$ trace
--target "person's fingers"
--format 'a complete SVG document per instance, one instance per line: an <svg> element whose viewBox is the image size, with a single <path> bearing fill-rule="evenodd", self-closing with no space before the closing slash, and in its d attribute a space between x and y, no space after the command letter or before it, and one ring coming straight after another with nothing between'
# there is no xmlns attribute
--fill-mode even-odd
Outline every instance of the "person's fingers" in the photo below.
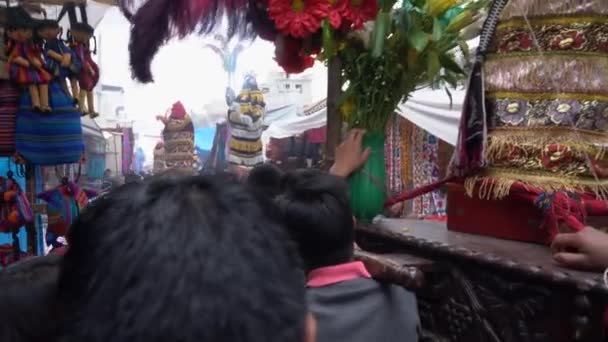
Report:
<svg viewBox="0 0 608 342"><path fill-rule="evenodd" d="M582 237L577 233L563 233L557 235L552 242L551 247L554 252L559 252L566 249L579 249L582 245Z"/></svg>
<svg viewBox="0 0 608 342"><path fill-rule="evenodd" d="M364 164L369 158L372 152L370 147L367 147L363 152L361 158L361 164Z"/></svg>
<svg viewBox="0 0 608 342"><path fill-rule="evenodd" d="M553 256L555 261L561 265L573 268L584 269L590 267L589 259L586 254L574 253L560 252L562 253L557 253Z"/></svg>
<svg viewBox="0 0 608 342"><path fill-rule="evenodd" d="M354 136L354 141L359 147L362 143L362 141L364 136L366 132L365 130L361 129L360 128L357 132L355 138Z"/></svg>

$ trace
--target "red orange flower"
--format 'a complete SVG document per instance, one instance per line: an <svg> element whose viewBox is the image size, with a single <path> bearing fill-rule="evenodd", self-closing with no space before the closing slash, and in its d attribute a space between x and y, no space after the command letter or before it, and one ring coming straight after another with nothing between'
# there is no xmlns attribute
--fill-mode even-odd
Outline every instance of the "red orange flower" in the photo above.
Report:
<svg viewBox="0 0 608 342"><path fill-rule="evenodd" d="M290 35L296 38L305 38L319 30L321 23L328 15L332 5L326 0L269 0L268 8L269 16L275 23L276 28L284 35Z"/></svg>
<svg viewBox="0 0 608 342"><path fill-rule="evenodd" d="M375 19L379 9L378 5L377 0L345 0L345 4L342 9L342 17L347 21L352 24L354 29L358 29L362 28L364 23L371 20Z"/></svg>

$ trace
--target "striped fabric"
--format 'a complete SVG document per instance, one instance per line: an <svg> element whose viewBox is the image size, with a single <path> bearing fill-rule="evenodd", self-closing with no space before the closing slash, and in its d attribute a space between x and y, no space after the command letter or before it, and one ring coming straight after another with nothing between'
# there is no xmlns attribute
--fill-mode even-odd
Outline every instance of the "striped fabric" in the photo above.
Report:
<svg viewBox="0 0 608 342"><path fill-rule="evenodd" d="M16 122L15 148L17 153L29 163L36 165L49 165L78 163L84 151L84 145L80 118L81 114L74 106L72 99L68 97L57 83L50 84L52 114L37 113L32 110L29 93L24 93L21 100Z"/></svg>
<svg viewBox="0 0 608 342"><path fill-rule="evenodd" d="M18 108L19 94L17 89L7 80L0 80L0 156L13 156L15 149L15 125L16 115Z"/></svg>

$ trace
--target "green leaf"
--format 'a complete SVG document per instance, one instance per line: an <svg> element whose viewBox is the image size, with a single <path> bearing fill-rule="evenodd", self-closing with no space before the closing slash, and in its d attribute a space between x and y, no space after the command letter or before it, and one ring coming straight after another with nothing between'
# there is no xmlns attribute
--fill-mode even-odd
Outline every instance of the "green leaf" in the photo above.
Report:
<svg viewBox="0 0 608 342"><path fill-rule="evenodd" d="M455 75L452 73L448 71L443 76L443 80L448 83L448 84L454 88L455 88L458 86L458 82L459 78Z"/></svg>
<svg viewBox="0 0 608 342"><path fill-rule="evenodd" d="M448 88L446 87L445 86L445 90L449 98L450 102L450 109L452 109L453 103L453 98L452 94Z"/></svg>
<svg viewBox="0 0 608 342"><path fill-rule="evenodd" d="M465 60L468 61L470 60L470 50L468 45L466 41L460 40L458 43L459 46L461 51L463 54Z"/></svg>
<svg viewBox="0 0 608 342"><path fill-rule="evenodd" d="M433 27L432 36L432 40L436 42L440 40L443 34L443 29L440 22L436 17L433 21Z"/></svg>
<svg viewBox="0 0 608 342"><path fill-rule="evenodd" d="M333 30L330 25L327 19L322 22L322 41L325 58L329 61L335 56L336 51L335 46L335 42L333 36Z"/></svg>
<svg viewBox="0 0 608 342"><path fill-rule="evenodd" d="M428 81L432 81L439 72L441 68L441 64L439 58L439 56L437 52L432 50L428 52L427 59L427 77Z"/></svg>
<svg viewBox="0 0 608 342"><path fill-rule="evenodd" d="M421 52L428 46L429 40L429 35L423 31L418 27L412 27L410 31L408 36L408 40L411 46L419 52Z"/></svg>
<svg viewBox="0 0 608 342"><path fill-rule="evenodd" d="M465 74L465 73L459 65L449 56L445 54L442 54L439 58L440 64L446 69L455 73L460 74Z"/></svg>

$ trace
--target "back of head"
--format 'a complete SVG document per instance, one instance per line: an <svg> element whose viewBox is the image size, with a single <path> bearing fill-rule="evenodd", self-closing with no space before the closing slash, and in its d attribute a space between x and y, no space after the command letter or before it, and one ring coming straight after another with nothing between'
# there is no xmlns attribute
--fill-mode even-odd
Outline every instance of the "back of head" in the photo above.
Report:
<svg viewBox="0 0 608 342"><path fill-rule="evenodd" d="M55 256L47 256L32 258L15 264L0 272L0 341L23 342L36 342L51 339L54 334L57 285L57 281L61 257Z"/></svg>
<svg viewBox="0 0 608 342"><path fill-rule="evenodd" d="M253 168L249 173L247 180L247 184L251 189L271 198L276 197L280 192L281 184L283 176L283 172L276 166L272 164L263 164Z"/></svg>
<svg viewBox="0 0 608 342"><path fill-rule="evenodd" d="M303 170L288 174L283 181L282 192L276 199L276 203L285 222L286 227L298 245L300 252L308 270L316 268L340 264L351 260L353 255L354 231L353 219L348 196L348 188L346 183L343 179L315 170Z"/></svg>
<svg viewBox="0 0 608 342"><path fill-rule="evenodd" d="M246 342L254 341L283 342L299 341L304 336L305 302L303 273L298 271L298 259L282 227L267 217L255 197L240 185L228 182L224 178L200 177L160 177L138 184L127 185L90 205L71 228L69 237L70 248L65 256L60 282L60 298L66 302L65 310L71 314L65 321L66 341L123 342L207 341Z"/></svg>

